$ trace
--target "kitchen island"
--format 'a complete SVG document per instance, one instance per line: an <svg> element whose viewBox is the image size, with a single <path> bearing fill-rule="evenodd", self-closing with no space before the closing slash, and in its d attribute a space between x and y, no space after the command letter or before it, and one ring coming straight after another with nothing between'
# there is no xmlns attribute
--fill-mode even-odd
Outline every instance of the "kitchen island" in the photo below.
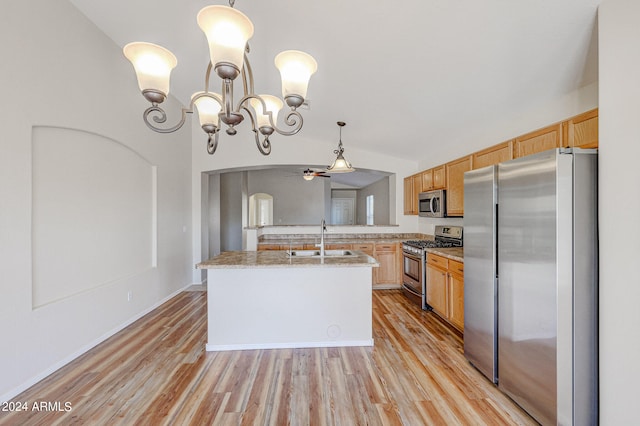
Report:
<svg viewBox="0 0 640 426"><path fill-rule="evenodd" d="M366 254L356 251L350 256L301 257L290 256L284 251L233 251L223 253L197 265L197 269L207 269L208 315L208 351L278 348L327 347L350 346L372 346L372 268L378 266L378 262Z"/></svg>

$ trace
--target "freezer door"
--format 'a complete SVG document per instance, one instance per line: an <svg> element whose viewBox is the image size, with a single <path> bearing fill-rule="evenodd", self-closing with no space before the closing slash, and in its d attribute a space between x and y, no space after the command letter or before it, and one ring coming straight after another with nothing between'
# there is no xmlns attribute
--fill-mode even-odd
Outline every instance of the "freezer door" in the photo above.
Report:
<svg viewBox="0 0 640 426"><path fill-rule="evenodd" d="M543 425L557 424L557 371L556 367L557 333L557 247L556 242L557 220L557 150L502 163L498 167L498 272L499 276L498 285L499 302L498 313L498 364L499 387Z"/></svg>
<svg viewBox="0 0 640 426"><path fill-rule="evenodd" d="M495 220L496 194L495 180L496 176L496 165L464 173L464 209L465 213L464 224L465 237L464 242L465 285L464 304L464 350L466 358L491 381L497 384L497 324L496 319L497 307L496 268L496 224Z"/></svg>

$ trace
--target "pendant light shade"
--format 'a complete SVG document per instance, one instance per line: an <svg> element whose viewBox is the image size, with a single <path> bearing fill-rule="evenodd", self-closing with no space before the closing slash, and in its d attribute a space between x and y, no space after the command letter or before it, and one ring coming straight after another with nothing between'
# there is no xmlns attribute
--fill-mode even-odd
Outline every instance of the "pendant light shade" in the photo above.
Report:
<svg viewBox="0 0 640 426"><path fill-rule="evenodd" d="M254 109L258 128L261 129L267 128L273 130L268 114L263 114L263 108L262 104L258 99L252 98L249 102ZM271 112L272 116L273 124L277 123L278 112L282 109L283 103L280 99L272 95L262 94L258 96L263 99L266 106L266 111Z"/></svg>
<svg viewBox="0 0 640 426"><path fill-rule="evenodd" d="M219 113L221 110L221 105L209 96L202 96L206 92L197 92L192 96L192 100L198 112L199 121L201 126L211 125L217 127L219 126ZM220 97L220 95L214 93L213 95Z"/></svg>
<svg viewBox="0 0 640 426"><path fill-rule="evenodd" d="M346 173L355 171L356 169L352 167L351 163L346 160L343 155L344 150L341 139L341 132L346 123L342 122L337 122L340 129L340 136L338 148L337 150L334 150L334 154L338 154L337 155L336 159L332 165L327 168L327 173Z"/></svg>
<svg viewBox="0 0 640 426"><path fill-rule="evenodd" d="M211 62L217 74L222 78L235 79L243 66L245 49L248 41L252 36L254 31L253 25L249 18L241 12L233 8L219 5L204 7L197 15L197 23L207 37Z"/></svg>
<svg viewBox="0 0 640 426"><path fill-rule="evenodd" d="M140 42L128 43L122 50L126 58L133 64L136 74L139 87L143 93L151 91L162 95L162 99L158 103L164 101L169 92L170 78L171 71L177 64L177 59L170 51L162 47L152 43Z"/></svg>
<svg viewBox="0 0 640 426"><path fill-rule="evenodd" d="M282 91L283 97L289 106L294 107L299 107L306 96L310 77L317 71L317 63L313 57L307 53L295 50L290 50L279 53L275 58L275 64L281 73Z"/></svg>

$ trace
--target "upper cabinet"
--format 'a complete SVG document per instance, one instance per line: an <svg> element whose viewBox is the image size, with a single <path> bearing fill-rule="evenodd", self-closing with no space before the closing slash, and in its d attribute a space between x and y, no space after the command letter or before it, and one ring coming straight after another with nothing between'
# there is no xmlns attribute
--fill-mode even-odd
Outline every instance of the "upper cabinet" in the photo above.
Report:
<svg viewBox="0 0 640 426"><path fill-rule="evenodd" d="M464 208L464 173L472 169L472 156L467 156L451 162L445 165L447 186L446 201L447 208L446 212L448 216L463 216Z"/></svg>
<svg viewBox="0 0 640 426"><path fill-rule="evenodd" d="M446 178L445 165L442 165L433 169L432 168L433 174L433 189L445 189L447 184Z"/></svg>
<svg viewBox="0 0 640 426"><path fill-rule="evenodd" d="M555 148L559 148L563 146L562 142L563 140L562 123L558 123L542 129L517 137L514 144L514 158L518 158Z"/></svg>
<svg viewBox="0 0 640 426"><path fill-rule="evenodd" d="M417 200L414 201L413 176L408 177L404 178L404 215L413 215L417 214Z"/></svg>
<svg viewBox="0 0 640 426"><path fill-rule="evenodd" d="M464 198L464 173L473 169L477 169L548 150L563 147L598 148L598 109L594 109L571 118L563 122L554 124L482 150L465 157L405 178L404 197L404 206L405 214L418 215L418 192L440 189L447 189L447 215L452 216L463 216Z"/></svg>
<svg viewBox="0 0 640 426"><path fill-rule="evenodd" d="M566 145L570 147L589 148L598 148L598 109L595 109L574 117L566 122L564 127L565 133Z"/></svg>
<svg viewBox="0 0 640 426"><path fill-rule="evenodd" d="M441 166L421 172L422 180L422 192L427 191L440 189L444 189L446 185L446 181L445 166L441 164Z"/></svg>
<svg viewBox="0 0 640 426"><path fill-rule="evenodd" d="M428 191L433 189L433 169L428 170L424 171L421 173L422 179L422 190L424 191Z"/></svg>
<svg viewBox="0 0 640 426"><path fill-rule="evenodd" d="M413 192L414 214L418 215L419 205L418 201L419 195L419 193L423 191L422 186L422 176L421 174L417 174L413 176Z"/></svg>
<svg viewBox="0 0 640 426"><path fill-rule="evenodd" d="M472 164L474 169L477 169L496 164L513 159L513 146L515 141L511 140L472 154Z"/></svg>

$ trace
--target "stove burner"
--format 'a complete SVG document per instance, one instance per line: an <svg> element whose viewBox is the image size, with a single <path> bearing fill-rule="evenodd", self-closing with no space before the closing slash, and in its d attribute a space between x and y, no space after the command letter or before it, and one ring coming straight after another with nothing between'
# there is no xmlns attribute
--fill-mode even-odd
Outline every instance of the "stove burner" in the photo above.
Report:
<svg viewBox="0 0 640 426"><path fill-rule="evenodd" d="M427 248L445 248L456 247L455 243L445 241L431 240L411 240L403 242L405 243L403 244L422 249Z"/></svg>

